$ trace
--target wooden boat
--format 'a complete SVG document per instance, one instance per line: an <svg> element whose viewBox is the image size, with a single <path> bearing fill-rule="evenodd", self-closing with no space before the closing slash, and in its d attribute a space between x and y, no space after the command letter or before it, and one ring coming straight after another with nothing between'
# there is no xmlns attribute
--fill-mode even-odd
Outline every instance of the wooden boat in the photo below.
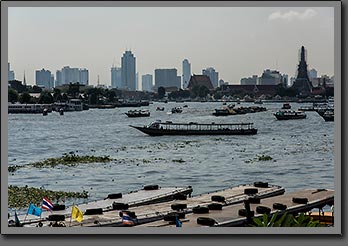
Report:
<svg viewBox="0 0 348 246"><path fill-rule="evenodd" d="M175 107L173 108L172 108L171 112L174 113L182 113L182 108L180 107Z"/></svg>
<svg viewBox="0 0 348 246"><path fill-rule="evenodd" d="M150 112L147 110L130 110L126 113L125 114L129 117L148 117L150 116Z"/></svg>
<svg viewBox="0 0 348 246"><path fill-rule="evenodd" d="M225 116L237 114L234 110L227 107L225 107L221 109L215 109L215 113L214 111L213 114L215 116Z"/></svg>
<svg viewBox="0 0 348 246"><path fill-rule="evenodd" d="M254 196L249 197L248 202L250 209L250 220L255 217L261 219L266 214L270 216L277 212L281 215L287 212L292 214L296 214L302 212L308 212L316 208L323 207L326 205L333 205L334 201L334 190L318 189L311 189L309 190L301 190L290 193L286 193L281 195L258 199ZM218 210L216 205L213 210L206 206L202 206L202 208L187 214L180 219L184 228L201 227L205 227L209 226L214 227L237 227L244 226L249 223L246 214L246 202L235 204L220 207ZM176 227L175 221L159 220L154 222L140 225L138 227ZM207 209L202 209L204 207Z"/></svg>
<svg viewBox="0 0 348 246"><path fill-rule="evenodd" d="M130 208L139 206L143 206L153 204L171 201L175 199L179 196L181 197L185 196L190 196L193 191L192 186L182 187L161 187L157 185L145 185L142 189L130 192L125 194L119 193L109 193L105 199L81 204L74 204L84 213L89 213L90 215L99 211L106 212L110 211L113 215L118 208L126 206ZM47 211L42 211L41 218L31 215L18 215L19 219L24 226L30 227L35 226L40 222L46 222L45 227L48 223L46 219L51 215L59 217L63 217L67 218L71 216L71 211L72 207L67 207L63 206L62 209L52 211L52 213Z"/></svg>
<svg viewBox="0 0 348 246"><path fill-rule="evenodd" d="M291 109L291 105L288 103L284 103L282 107L282 109Z"/></svg>
<svg viewBox="0 0 348 246"><path fill-rule="evenodd" d="M285 190L283 187L276 185L268 184L268 182L255 182L252 184L246 184L215 191L203 194L188 197L176 196L175 200L166 202L139 206L133 206L128 209L120 208L108 211L105 211L101 214L90 216L84 216L83 221L80 223L73 221L71 226L78 227L117 227L124 226L122 223L121 213L126 210L128 213L133 215L139 225L155 221L159 221L171 216L172 213L176 211L180 212L181 216L188 214L193 212L193 208L197 206L207 206L212 203L219 203L223 207L242 203L247 199L256 195L261 199L262 198L276 196L284 194ZM66 222L68 222L70 218L66 218ZM98 220L98 224L94 222Z"/></svg>
<svg viewBox="0 0 348 246"><path fill-rule="evenodd" d="M279 111L274 114L274 116L279 120L283 120L300 119L304 119L306 118L306 114L304 112L300 111Z"/></svg>
<svg viewBox="0 0 348 246"><path fill-rule="evenodd" d="M326 110L324 114L321 116L323 117L325 121L334 121L334 111L332 110Z"/></svg>
<svg viewBox="0 0 348 246"><path fill-rule="evenodd" d="M212 122L213 123L208 124L192 122L188 123L172 123L171 121L163 122L158 120L153 122L148 125L142 127L129 125L132 127L142 132L151 136L176 135L252 135L257 134L257 129L253 127L253 123L228 123L220 124Z"/></svg>

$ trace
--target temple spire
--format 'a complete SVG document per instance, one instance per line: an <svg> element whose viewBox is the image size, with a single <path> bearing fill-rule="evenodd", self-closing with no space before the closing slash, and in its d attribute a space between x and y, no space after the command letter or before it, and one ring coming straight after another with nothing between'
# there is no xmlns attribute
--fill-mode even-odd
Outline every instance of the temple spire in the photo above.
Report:
<svg viewBox="0 0 348 246"><path fill-rule="evenodd" d="M25 73L25 69L24 71L24 76L23 81L23 85L26 86L26 80Z"/></svg>

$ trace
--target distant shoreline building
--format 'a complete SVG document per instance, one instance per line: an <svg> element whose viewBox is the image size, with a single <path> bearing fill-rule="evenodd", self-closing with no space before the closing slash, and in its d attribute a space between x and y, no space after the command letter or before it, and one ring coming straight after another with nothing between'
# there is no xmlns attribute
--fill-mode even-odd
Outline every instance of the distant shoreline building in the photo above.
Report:
<svg viewBox="0 0 348 246"><path fill-rule="evenodd" d="M240 82L241 85L255 85L259 84L259 79L258 75L252 75L252 77L244 78L241 79Z"/></svg>
<svg viewBox="0 0 348 246"><path fill-rule="evenodd" d="M65 84L74 83L79 83L84 85L88 85L89 83L89 72L87 69L83 68L84 69L76 68L71 68L68 66L64 66L61 70L57 70L56 73L56 81L55 86L60 86Z"/></svg>
<svg viewBox="0 0 348 246"><path fill-rule="evenodd" d="M111 88L121 89L122 87L122 72L121 67L117 67L113 66L112 68L111 66Z"/></svg>
<svg viewBox="0 0 348 246"><path fill-rule="evenodd" d="M8 81L16 80L15 79L15 75L14 71L10 69L10 64L8 61Z"/></svg>
<svg viewBox="0 0 348 246"><path fill-rule="evenodd" d="M189 86L188 85L191 75L191 65L187 59L184 59L182 63L182 70L183 68L182 77L182 88L185 89Z"/></svg>
<svg viewBox="0 0 348 246"><path fill-rule="evenodd" d="M121 79L122 83L121 88L124 89L131 91L136 91L137 88L136 83L136 59L132 52L130 51L125 51L121 59Z"/></svg>
<svg viewBox="0 0 348 246"><path fill-rule="evenodd" d="M177 69L175 68L167 68L165 69L155 69L155 88L157 89L160 87L165 87L163 88L170 87L176 87L178 91L181 87L181 77L179 76L177 76Z"/></svg>
<svg viewBox="0 0 348 246"><path fill-rule="evenodd" d="M218 82L219 80L218 71L217 73L213 67L209 67L207 68L202 70L202 74L207 76L209 77L212 84L214 88L220 87L219 86Z"/></svg>
<svg viewBox="0 0 348 246"><path fill-rule="evenodd" d="M146 75L142 75L142 91L146 91L150 92L153 91L153 76L150 74L144 74Z"/></svg>
<svg viewBox="0 0 348 246"><path fill-rule="evenodd" d="M37 86L42 87L48 89L50 89L54 87L54 76L52 75L50 70L46 70L43 68L40 70L36 70L35 75L35 81Z"/></svg>

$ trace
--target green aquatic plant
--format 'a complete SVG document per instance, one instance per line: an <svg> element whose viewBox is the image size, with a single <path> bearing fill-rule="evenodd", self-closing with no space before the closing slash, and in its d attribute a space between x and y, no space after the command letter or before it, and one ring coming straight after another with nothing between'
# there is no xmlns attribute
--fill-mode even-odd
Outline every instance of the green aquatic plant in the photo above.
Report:
<svg viewBox="0 0 348 246"><path fill-rule="evenodd" d="M23 187L14 186L10 185L8 188L8 208L23 208L27 207L30 203L37 204L41 204L43 197L49 198L52 202L57 201L63 197L67 199L84 198L88 198L89 196L88 191L76 192L54 191L41 188L37 188L25 186Z"/></svg>
<svg viewBox="0 0 348 246"><path fill-rule="evenodd" d="M8 167L8 171L10 172L14 172L20 168L26 167L30 167L30 166L38 168L53 167L55 167L59 165L71 166L75 166L82 163L92 163L105 162L109 162L113 160L113 159L108 156L80 156L70 152L69 154L65 153L64 153L62 157L56 158L49 158L45 160L36 162L30 163L26 165L13 165Z"/></svg>

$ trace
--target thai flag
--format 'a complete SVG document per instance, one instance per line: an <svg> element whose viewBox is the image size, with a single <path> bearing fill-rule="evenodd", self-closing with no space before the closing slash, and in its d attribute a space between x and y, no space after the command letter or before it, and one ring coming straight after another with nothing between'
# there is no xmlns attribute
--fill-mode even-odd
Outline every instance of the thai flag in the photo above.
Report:
<svg viewBox="0 0 348 246"><path fill-rule="evenodd" d="M127 225L135 225L135 220L129 216L126 212L121 212L123 213L122 218L122 224Z"/></svg>
<svg viewBox="0 0 348 246"><path fill-rule="evenodd" d="M46 210L51 211L53 210L53 204L48 198L44 197L43 200L42 204L42 208Z"/></svg>

